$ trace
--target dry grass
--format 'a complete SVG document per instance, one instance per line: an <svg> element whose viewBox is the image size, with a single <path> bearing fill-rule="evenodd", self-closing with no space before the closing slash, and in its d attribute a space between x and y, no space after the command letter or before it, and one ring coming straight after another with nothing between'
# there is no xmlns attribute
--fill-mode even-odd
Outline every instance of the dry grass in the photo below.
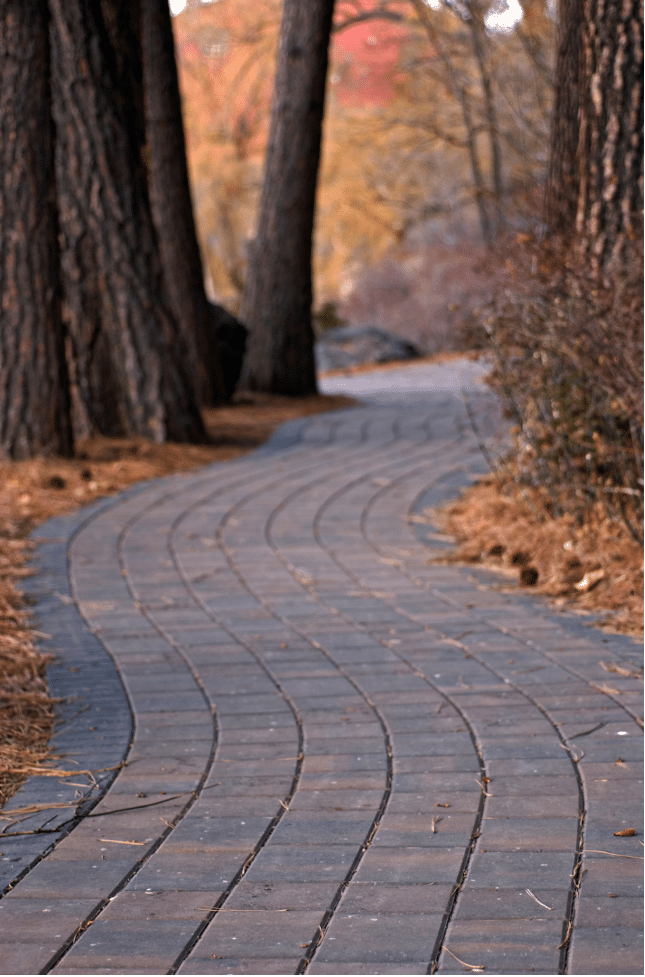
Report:
<svg viewBox="0 0 645 977"><path fill-rule="evenodd" d="M537 489L519 489L516 484L498 475L484 478L439 513L427 511L428 519L456 537L459 545L449 557L449 561L474 563L503 572L520 586L530 587L531 592L550 596L558 606L601 615L601 624L612 630L639 637L643 634L643 568L642 549L633 539L623 521L608 518L605 510L589 511L584 526L579 526L574 515L566 514L554 518L542 492Z"/></svg>
<svg viewBox="0 0 645 977"><path fill-rule="evenodd" d="M30 774L50 757L48 746L54 720L54 703L48 692L44 674L50 657L36 647L37 632L32 629L19 586L20 579L30 572L25 566L33 547L26 536L45 519L69 512L96 499L120 492L137 482L198 468L212 462L230 460L259 446L285 421L329 410L354 406L354 400L341 396L321 396L302 398L253 395L238 404L205 411L205 420L213 445L203 446L152 443L140 438L126 439L96 438L79 445L75 459L41 458L20 462L0 462L0 808Z"/></svg>

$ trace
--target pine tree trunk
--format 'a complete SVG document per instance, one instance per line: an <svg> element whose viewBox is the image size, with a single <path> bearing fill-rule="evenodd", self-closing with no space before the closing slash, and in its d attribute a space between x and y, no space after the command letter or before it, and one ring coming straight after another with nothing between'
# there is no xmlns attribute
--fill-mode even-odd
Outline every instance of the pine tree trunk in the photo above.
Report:
<svg viewBox="0 0 645 977"><path fill-rule="evenodd" d="M311 315L312 297L312 275L311 262L316 190L321 143L329 42L334 4L333 0L284 0L278 60L257 236L253 244L240 317L249 329L249 340L240 385L244 389L292 395L308 395L316 392L316 382Z"/></svg>
<svg viewBox="0 0 645 977"><path fill-rule="evenodd" d="M0 211L0 454L15 459L50 453L71 456L73 447L69 411L69 387L66 368L58 288L58 235L53 178L53 145L50 115L48 17L46 0L0 0L0 172L2 176Z"/></svg>
<svg viewBox="0 0 645 977"><path fill-rule="evenodd" d="M141 435L155 440L198 441L205 437L181 335L166 301L158 245L152 221L143 155L142 80L138 0L102 0L74 0L50 0L51 24L52 112L56 129L56 179L61 248L61 274L74 406L74 423L78 434ZM109 42L115 23L119 31L119 48Z"/></svg>
<svg viewBox="0 0 645 977"><path fill-rule="evenodd" d="M643 195L643 0L562 0L560 12L559 47L556 71L556 96L552 125L550 162L544 218L550 229L574 245L594 275L621 263L633 249L632 242L642 234Z"/></svg>
<svg viewBox="0 0 645 977"><path fill-rule="evenodd" d="M204 288L201 258L195 227L187 167L181 103L169 6L167 0L142 0L142 35L148 171L148 182L154 222L158 237L167 289L173 313L184 336L190 359L191 371L196 378L201 403L210 406L225 399L217 340L211 327L211 312Z"/></svg>
<svg viewBox="0 0 645 977"><path fill-rule="evenodd" d="M633 249L631 242L642 235L643 192L643 0L584 0L581 43L580 128L579 157L582 161L576 219L576 233L581 251L589 258L593 270L598 271L620 263Z"/></svg>

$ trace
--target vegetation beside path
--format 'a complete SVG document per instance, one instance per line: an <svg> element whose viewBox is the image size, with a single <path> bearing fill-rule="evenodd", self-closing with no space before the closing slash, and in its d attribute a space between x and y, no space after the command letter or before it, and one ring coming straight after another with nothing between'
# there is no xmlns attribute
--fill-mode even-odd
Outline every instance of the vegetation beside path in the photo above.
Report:
<svg viewBox="0 0 645 977"><path fill-rule="evenodd" d="M642 249L635 244L623 263L606 268L602 276L592 275L584 261L555 242L542 244L522 235L506 256L506 278L493 301L478 316L488 335L487 354L495 365L488 382L502 398L514 426L514 446L492 473L446 509L442 523L461 542L453 558L509 570L521 585L557 599L557 603L601 614L603 626L635 636L643 634L643 316Z"/></svg>

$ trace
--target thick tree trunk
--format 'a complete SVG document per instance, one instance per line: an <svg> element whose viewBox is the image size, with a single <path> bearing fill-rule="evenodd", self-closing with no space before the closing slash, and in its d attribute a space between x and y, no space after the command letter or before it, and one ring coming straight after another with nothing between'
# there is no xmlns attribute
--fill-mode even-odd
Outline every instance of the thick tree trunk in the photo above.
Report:
<svg viewBox="0 0 645 977"><path fill-rule="evenodd" d="M51 0L52 111L56 129L56 178L61 248L61 271L74 403L74 423L79 434L142 435L157 440L196 441L205 438L182 338L165 298L161 262L150 209L142 147L142 80L138 0L102 0L58 0ZM119 48L110 42L110 31L118 30Z"/></svg>
<svg viewBox="0 0 645 977"><path fill-rule="evenodd" d="M334 4L333 0L284 0L279 51L257 235L252 248L240 318L246 323L250 333L240 386L245 389L293 395L305 395L316 392L313 331L311 322L312 286L311 258L317 178L320 154L329 44Z"/></svg>
<svg viewBox="0 0 645 977"><path fill-rule="evenodd" d="M576 218L576 232L582 252L590 258L593 270L598 271L621 262L633 249L631 242L642 233L643 197L643 0L585 0L581 42L580 129L579 157L582 161Z"/></svg>
<svg viewBox="0 0 645 977"><path fill-rule="evenodd" d="M217 339L211 326L211 312L204 288L201 258L195 227L187 167L180 95L170 13L167 0L141 0L145 107L145 127L147 140L148 180L154 222L159 241L167 289L173 313L181 329L190 357L191 371L196 378L201 403L210 406L225 399Z"/></svg>
<svg viewBox="0 0 645 977"><path fill-rule="evenodd" d="M560 36L556 75L556 96L552 126L550 163L547 187L545 218L548 226L571 244L575 238L576 249L587 261L594 275L619 263L633 251L632 243L642 232L643 198L643 0L562 0L560 11Z"/></svg>
<svg viewBox="0 0 645 977"><path fill-rule="evenodd" d="M69 396L58 286L58 235L53 178L53 147L50 109L48 17L46 0L0 0L0 172L2 176L0 211L0 454L16 459L54 452L68 457L72 453Z"/></svg>

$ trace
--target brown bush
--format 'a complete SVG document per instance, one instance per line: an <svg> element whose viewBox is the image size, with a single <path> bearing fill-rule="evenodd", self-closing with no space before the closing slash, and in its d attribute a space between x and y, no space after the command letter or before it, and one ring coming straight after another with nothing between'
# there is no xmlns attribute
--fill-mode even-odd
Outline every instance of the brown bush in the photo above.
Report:
<svg viewBox="0 0 645 977"><path fill-rule="evenodd" d="M505 468L518 485L541 490L545 497L545 508L557 517L569 512L581 526L593 511L597 520L599 507L611 518L624 521L634 539L642 543L643 486L642 473L643 451L643 308L642 249L635 246L632 263L600 281L589 278L584 269L566 260L556 245L538 247L525 239L507 262L508 282L484 312L484 325L490 337L494 364L490 382L503 398L517 425L517 442Z"/></svg>

